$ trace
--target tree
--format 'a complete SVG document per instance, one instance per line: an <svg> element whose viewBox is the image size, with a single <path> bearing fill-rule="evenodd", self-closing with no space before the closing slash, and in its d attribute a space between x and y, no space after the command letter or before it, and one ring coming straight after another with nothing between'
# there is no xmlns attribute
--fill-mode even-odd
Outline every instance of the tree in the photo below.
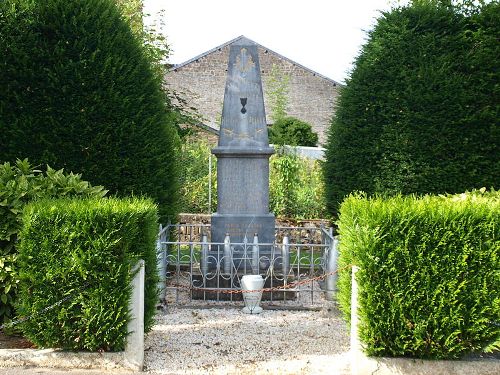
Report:
<svg viewBox="0 0 500 375"><path fill-rule="evenodd" d="M273 63L267 83L268 88L267 88L266 92L269 98L271 113L271 120L275 123L279 120L287 116L289 84L290 77L286 74L275 64Z"/></svg>
<svg viewBox="0 0 500 375"><path fill-rule="evenodd" d="M0 3L0 79L2 86L0 94L0 143L2 147L1 157L5 162L27 157L36 164L46 163L58 168L80 173L93 184L105 185L112 193L120 195L148 195L157 201L163 221L176 213L177 170L176 163L179 141L175 126L177 115L162 91L161 82L151 63L141 39L135 36L112 0L52 0L32 2L13 0Z"/></svg>
<svg viewBox="0 0 500 375"><path fill-rule="evenodd" d="M318 139L318 135L312 131L311 125L294 117L285 117L277 120L269 130L269 139L270 143L277 145L305 146L314 147L316 146Z"/></svg>
<svg viewBox="0 0 500 375"><path fill-rule="evenodd" d="M475 11L442 1L421 0L382 14L356 61L354 69L341 93L337 109L329 130L324 172L329 210L335 214L339 204L346 195L355 190L362 190L368 193L455 193L482 187L498 187L500 181L498 153L499 138L498 123L498 58L500 51L496 37L499 33L500 15L498 2L477 6Z"/></svg>

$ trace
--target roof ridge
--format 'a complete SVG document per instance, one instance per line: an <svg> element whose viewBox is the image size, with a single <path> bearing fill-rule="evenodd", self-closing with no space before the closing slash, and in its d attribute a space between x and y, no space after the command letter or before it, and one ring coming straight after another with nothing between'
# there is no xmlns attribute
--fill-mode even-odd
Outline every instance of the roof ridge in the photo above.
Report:
<svg viewBox="0 0 500 375"><path fill-rule="evenodd" d="M268 51L273 53L281 58L290 62L290 63L310 72L314 75L322 78L332 82L337 85L342 86L342 84L335 80L313 70L297 62L258 43L248 38L243 35L238 36L238 37L224 43L207 51L196 56L182 63L178 64L174 64L168 71L174 71L187 65L218 50L219 50L244 38L258 46Z"/></svg>

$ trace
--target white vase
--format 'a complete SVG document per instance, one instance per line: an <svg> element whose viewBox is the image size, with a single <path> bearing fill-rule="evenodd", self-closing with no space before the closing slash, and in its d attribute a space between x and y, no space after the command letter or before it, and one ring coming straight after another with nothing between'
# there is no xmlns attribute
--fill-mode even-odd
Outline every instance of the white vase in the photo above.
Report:
<svg viewBox="0 0 500 375"><path fill-rule="evenodd" d="M261 299L262 295L262 291L256 291L254 292L244 292L243 295L245 306L243 309L243 312L249 314L259 314L264 310L259 306ZM244 275L241 280L241 286L243 291L248 290L260 290L263 288L265 280L263 279L261 275Z"/></svg>

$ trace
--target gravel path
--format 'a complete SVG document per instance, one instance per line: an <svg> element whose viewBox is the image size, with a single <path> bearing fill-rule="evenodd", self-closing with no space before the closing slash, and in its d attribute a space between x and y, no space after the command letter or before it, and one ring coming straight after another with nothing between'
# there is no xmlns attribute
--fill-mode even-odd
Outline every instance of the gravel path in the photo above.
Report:
<svg viewBox="0 0 500 375"><path fill-rule="evenodd" d="M146 339L145 366L147 372L155 374L239 374L349 374L349 340L347 328L336 308L313 311L266 310L260 315L248 315L241 312L241 308L232 308L210 308L204 309L170 308L168 312L160 312L157 316L157 323Z"/></svg>

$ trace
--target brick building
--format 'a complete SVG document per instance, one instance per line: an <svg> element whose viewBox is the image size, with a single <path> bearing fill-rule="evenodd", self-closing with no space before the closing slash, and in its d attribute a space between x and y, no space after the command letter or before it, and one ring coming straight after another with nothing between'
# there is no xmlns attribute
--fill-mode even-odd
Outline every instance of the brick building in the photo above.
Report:
<svg viewBox="0 0 500 375"><path fill-rule="evenodd" d="M267 119L268 124L270 124L270 107L266 87L273 65L277 66L280 71L289 76L287 114L310 123L319 137L319 145L324 144L326 140L326 131L334 111L334 105L339 93L339 83L297 63L253 41L258 47ZM227 71L227 64L230 46L245 36L241 36L180 64L174 65L166 75L166 84L186 99L190 106L194 107L202 117L204 127L218 129L221 115Z"/></svg>

